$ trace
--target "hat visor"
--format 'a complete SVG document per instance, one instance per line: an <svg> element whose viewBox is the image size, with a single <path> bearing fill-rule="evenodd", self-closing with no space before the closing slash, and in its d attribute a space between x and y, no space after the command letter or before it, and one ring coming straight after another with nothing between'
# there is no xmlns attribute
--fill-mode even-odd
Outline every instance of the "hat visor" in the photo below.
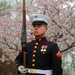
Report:
<svg viewBox="0 0 75 75"><path fill-rule="evenodd" d="M44 21L34 21L33 20L32 25L41 25L46 24L46 25L48 24Z"/></svg>

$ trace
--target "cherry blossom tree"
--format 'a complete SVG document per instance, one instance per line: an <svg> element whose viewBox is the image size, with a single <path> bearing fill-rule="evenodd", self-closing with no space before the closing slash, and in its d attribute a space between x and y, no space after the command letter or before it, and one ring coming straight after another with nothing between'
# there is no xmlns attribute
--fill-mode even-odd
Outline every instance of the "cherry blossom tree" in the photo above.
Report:
<svg viewBox="0 0 75 75"><path fill-rule="evenodd" d="M48 26L48 30L46 34L46 37L50 40L54 42L57 42L60 48L62 55L67 54L65 53L70 53L70 54L74 59L75 57L75 0L26 0L26 7L27 23L26 22L27 30L27 42L30 42L33 38L34 40L34 35L33 35L31 23L29 19L27 18L31 16L30 15L38 13L39 14L43 14L49 16L51 19L51 21ZM1 7L2 6L0 9L0 47L6 52L8 51L6 50L11 50L12 53L13 50L17 51L21 49L21 39L22 23L22 0L19 0L19 3L18 0L13 1L16 3L8 2L7 1L3 4L2 4L5 0L1 2L0 3ZM13 53L15 54L14 51ZM66 63L65 64L66 66Z"/></svg>

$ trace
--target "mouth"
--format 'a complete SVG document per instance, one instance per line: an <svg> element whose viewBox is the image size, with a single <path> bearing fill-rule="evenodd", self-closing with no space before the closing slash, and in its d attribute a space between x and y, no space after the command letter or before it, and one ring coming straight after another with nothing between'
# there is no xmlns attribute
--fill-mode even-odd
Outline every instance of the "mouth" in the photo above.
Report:
<svg viewBox="0 0 75 75"><path fill-rule="evenodd" d="M34 30L34 33L38 33L38 31L36 30Z"/></svg>
<svg viewBox="0 0 75 75"><path fill-rule="evenodd" d="M34 34L38 34L38 31L34 31Z"/></svg>
<svg viewBox="0 0 75 75"><path fill-rule="evenodd" d="M38 31L34 31L34 35L38 35Z"/></svg>

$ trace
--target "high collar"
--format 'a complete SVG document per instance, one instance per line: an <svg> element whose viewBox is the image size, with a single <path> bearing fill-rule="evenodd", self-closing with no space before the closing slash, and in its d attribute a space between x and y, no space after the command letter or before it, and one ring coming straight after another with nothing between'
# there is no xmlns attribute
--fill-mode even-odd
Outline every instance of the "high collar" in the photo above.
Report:
<svg viewBox="0 0 75 75"><path fill-rule="evenodd" d="M41 41L45 41L46 39L46 37L42 37L44 38L36 39L37 42Z"/></svg>

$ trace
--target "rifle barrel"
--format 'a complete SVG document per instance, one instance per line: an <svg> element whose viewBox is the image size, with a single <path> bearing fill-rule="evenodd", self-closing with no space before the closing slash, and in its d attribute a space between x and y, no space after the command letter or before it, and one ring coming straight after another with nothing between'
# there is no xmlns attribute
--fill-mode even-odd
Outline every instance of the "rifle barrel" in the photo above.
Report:
<svg viewBox="0 0 75 75"><path fill-rule="evenodd" d="M25 5L26 6L25 0L23 0L23 20L22 29L21 42L22 49L23 53L23 64L25 68L26 66L26 54L25 50L26 44L26 12L25 7L26 9Z"/></svg>

